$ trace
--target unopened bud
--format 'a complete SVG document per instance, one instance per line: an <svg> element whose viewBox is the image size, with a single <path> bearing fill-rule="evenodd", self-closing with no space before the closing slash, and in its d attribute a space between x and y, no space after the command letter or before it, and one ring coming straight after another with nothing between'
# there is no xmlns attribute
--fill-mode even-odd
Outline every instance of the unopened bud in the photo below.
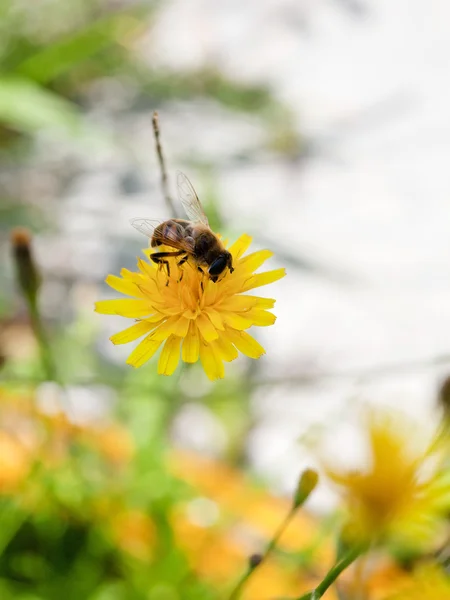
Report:
<svg viewBox="0 0 450 600"><path fill-rule="evenodd" d="M438 393L438 400L441 407L444 411L445 417L450 420L450 375L442 383Z"/></svg>
<svg viewBox="0 0 450 600"><path fill-rule="evenodd" d="M11 235L11 242L14 260L16 265L17 278L22 291L28 300L34 301L40 284L40 279L33 257L31 245L31 235L28 229L19 227L12 230Z"/></svg>
<svg viewBox="0 0 450 600"><path fill-rule="evenodd" d="M318 474L315 470L311 469L307 469L302 472L294 497L294 507L298 507L304 504L304 503L317 485L318 481Z"/></svg>
<svg viewBox="0 0 450 600"><path fill-rule="evenodd" d="M263 559L263 557L261 554L255 553L256 554L252 554L249 558L249 565L252 570L259 566Z"/></svg>

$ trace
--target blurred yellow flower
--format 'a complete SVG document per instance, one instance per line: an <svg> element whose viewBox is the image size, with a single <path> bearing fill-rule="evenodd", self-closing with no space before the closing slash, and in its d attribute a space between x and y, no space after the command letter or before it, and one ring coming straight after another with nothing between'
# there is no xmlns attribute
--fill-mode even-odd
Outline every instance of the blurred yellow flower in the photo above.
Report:
<svg viewBox="0 0 450 600"><path fill-rule="evenodd" d="M404 419L392 414L380 411L369 413L368 434L371 459L366 471L343 472L330 467L326 469L329 477L343 489L348 511L347 535L361 540L374 542L388 539L397 544L414 547L425 545L434 539L446 513L450 508L450 473L443 467L445 458L444 445L433 440L430 446L420 449L414 447L421 431L413 427L406 427Z"/></svg>
<svg viewBox="0 0 450 600"><path fill-rule="evenodd" d="M445 572L443 568L435 564L426 564L420 566L413 574L409 580L399 590L392 594L386 595L385 600L448 600L450 597L450 576Z"/></svg>
<svg viewBox="0 0 450 600"><path fill-rule="evenodd" d="M141 366L153 356L164 342L158 365L158 374L172 375L179 364L181 347L181 359L187 363L196 363L199 358L208 377L212 380L225 377L223 361L229 362L238 357L238 351L256 360L266 351L246 330L252 326L272 326L276 318L268 309L272 309L276 300L248 295L242 293L278 280L286 274L283 268L255 274L255 271L273 254L267 249L242 256L251 244L251 238L244 234L229 249L233 259L234 273L229 272L215 283L189 263L179 267L174 258L170 265L170 275L151 261L138 260L139 273L123 269L120 277L109 275L105 281L114 289L132 298L100 301L96 303L96 311L103 314L113 314L135 319L137 323L110 338L114 344L123 344L145 337L128 357L127 363L135 367ZM154 250L148 249L144 251L148 259Z"/></svg>

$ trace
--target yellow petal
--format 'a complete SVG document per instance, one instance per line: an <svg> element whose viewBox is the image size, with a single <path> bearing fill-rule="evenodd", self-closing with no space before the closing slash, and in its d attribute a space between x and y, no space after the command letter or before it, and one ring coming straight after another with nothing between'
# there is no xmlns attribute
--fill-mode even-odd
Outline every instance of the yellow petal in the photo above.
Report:
<svg viewBox="0 0 450 600"><path fill-rule="evenodd" d="M173 332L176 326L179 319L178 317L171 317L164 322L151 334L153 340L158 341L163 341L169 337Z"/></svg>
<svg viewBox="0 0 450 600"><path fill-rule="evenodd" d="M273 256L273 252L269 250L261 250L252 253L246 256L239 261L237 268L253 273L256 270L268 259Z"/></svg>
<svg viewBox="0 0 450 600"><path fill-rule="evenodd" d="M254 296L252 297L256 299L256 303L255 306L262 309L270 309L274 307L275 303L275 299L267 298L263 298Z"/></svg>
<svg viewBox="0 0 450 600"><path fill-rule="evenodd" d="M272 325L276 322L276 317L274 314L264 310L257 309L253 309L245 313L246 318L252 321L253 325L262 326L267 326Z"/></svg>
<svg viewBox="0 0 450 600"><path fill-rule="evenodd" d="M179 317L177 322L173 330L173 334L179 337L184 338L187 334L189 327L190 324L190 320L183 316Z"/></svg>
<svg viewBox="0 0 450 600"><path fill-rule="evenodd" d="M111 288L117 291L126 295L133 296L142 296L136 284L129 281L124 280L121 278L114 275L108 275L105 281Z"/></svg>
<svg viewBox="0 0 450 600"><path fill-rule="evenodd" d="M218 355L221 359L227 362L231 362L238 357L238 351L234 345L228 339L221 335L218 340L211 342L211 344Z"/></svg>
<svg viewBox="0 0 450 600"><path fill-rule="evenodd" d="M199 355L199 332L193 321L190 324L189 330L183 342L182 351L182 360L187 363L194 363L198 361Z"/></svg>
<svg viewBox="0 0 450 600"><path fill-rule="evenodd" d="M232 254L233 258L233 262L239 260L239 259L249 247L252 241L252 238L246 234L241 235L228 249L231 254Z"/></svg>
<svg viewBox="0 0 450 600"><path fill-rule="evenodd" d="M230 312L222 313L223 322L230 327L237 330L243 330L248 328L252 326L252 321L241 315L246 315L247 313L238 314Z"/></svg>
<svg viewBox="0 0 450 600"><path fill-rule="evenodd" d="M146 321L139 321L130 327L110 337L110 341L115 345L128 343L137 339L141 337L153 329L154 325Z"/></svg>
<svg viewBox="0 0 450 600"><path fill-rule="evenodd" d="M213 381L217 379L223 378L225 373L223 363L218 354L214 349L212 345L201 342L200 345L200 359L204 370L208 378Z"/></svg>
<svg viewBox="0 0 450 600"><path fill-rule="evenodd" d="M209 342L214 340L219 337L218 332L209 319L205 314L201 313L197 318L195 322L205 342Z"/></svg>
<svg viewBox="0 0 450 600"><path fill-rule="evenodd" d="M150 359L155 353L158 349L162 342L153 340L149 335L143 340L142 340L129 356L126 362L130 365L137 368L142 365Z"/></svg>
<svg viewBox="0 0 450 600"><path fill-rule="evenodd" d="M225 299L218 304L218 309L226 311L239 312L246 311L252 308L256 305L256 301L255 297L248 296L242 295L235 295Z"/></svg>
<svg viewBox="0 0 450 600"><path fill-rule="evenodd" d="M258 287L272 283L280 279L285 276L286 272L284 268L273 270L258 274L253 275L244 285L241 291L246 291Z"/></svg>
<svg viewBox="0 0 450 600"><path fill-rule="evenodd" d="M129 270L125 268L122 268L120 272L121 277L125 280L135 283L139 285L143 283L148 279L145 277L140 273L134 272Z"/></svg>
<svg viewBox="0 0 450 600"><path fill-rule="evenodd" d="M257 359L265 353L264 349L252 336L247 333L243 331L237 331L228 328L226 332L226 336L237 348L241 352L247 356L251 358Z"/></svg>
<svg viewBox="0 0 450 600"><path fill-rule="evenodd" d="M145 275L152 279L153 279L155 273L155 269L148 262L143 260L139 257L137 264L138 267L143 275Z"/></svg>
<svg viewBox="0 0 450 600"><path fill-rule="evenodd" d="M207 308L205 311L212 323L215 328L221 331L223 331L224 330L224 326L222 318L219 312L216 310L212 308Z"/></svg>
<svg viewBox="0 0 450 600"><path fill-rule="evenodd" d="M136 318L150 315L153 311L146 300L124 299L114 299L110 300L99 301L95 303L95 311L102 314L109 314L123 316L131 318Z"/></svg>
<svg viewBox="0 0 450 600"><path fill-rule="evenodd" d="M174 335L171 335L164 344L158 363L158 374L167 376L172 375L178 366L180 355L180 344L182 338Z"/></svg>

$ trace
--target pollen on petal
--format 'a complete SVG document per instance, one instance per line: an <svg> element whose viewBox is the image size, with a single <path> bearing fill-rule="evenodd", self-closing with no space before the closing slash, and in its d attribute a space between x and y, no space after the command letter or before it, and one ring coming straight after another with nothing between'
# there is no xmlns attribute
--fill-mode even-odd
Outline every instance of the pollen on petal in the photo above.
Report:
<svg viewBox="0 0 450 600"><path fill-rule="evenodd" d="M180 344L182 338L174 335L171 335L166 341L162 350L158 363L158 374L168 376L172 375L178 366L180 355Z"/></svg>
<svg viewBox="0 0 450 600"><path fill-rule="evenodd" d="M110 341L115 345L128 343L137 339L150 332L154 328L153 324L146 321L139 321L130 327L110 337Z"/></svg>

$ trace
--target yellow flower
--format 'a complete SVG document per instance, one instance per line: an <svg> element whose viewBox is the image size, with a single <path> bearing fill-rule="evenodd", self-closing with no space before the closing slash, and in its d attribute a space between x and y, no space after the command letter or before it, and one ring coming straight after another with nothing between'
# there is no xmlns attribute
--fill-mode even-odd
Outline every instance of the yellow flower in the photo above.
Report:
<svg viewBox="0 0 450 600"><path fill-rule="evenodd" d="M444 569L435 564L429 564L421 565L413 574L409 581L395 593L387 596L384 600L448 600L450 597L450 576L445 573Z"/></svg>
<svg viewBox="0 0 450 600"><path fill-rule="evenodd" d="M368 425L369 446L371 458L366 471L341 472L332 468L327 468L328 476L343 489L348 511L347 534L365 541L387 541L404 546L421 547L433 541L450 506L450 473L444 469L445 446L435 438L430 446L419 449L414 444L420 437L420 428L406 427L404 418L383 412L369 414Z"/></svg>
<svg viewBox="0 0 450 600"><path fill-rule="evenodd" d="M105 300L96 303L96 311L105 314L113 314L136 319L136 324L111 337L113 344L124 344L146 336L128 357L127 363L135 367L141 366L153 356L164 342L158 365L158 374L171 375L177 368L180 356L185 363L196 363L199 358L208 377L212 380L225 377L223 361L229 362L238 357L238 351L256 360L266 351L246 330L253 325L262 326L272 325L277 317L267 310L274 306L275 300L248 295L242 293L278 280L286 274L284 268L255 274L256 270L273 254L266 249L242 256L251 244L251 238L244 234L229 249L233 258L234 273L228 272L215 283L199 271L189 262L179 267L174 258L170 261L170 277L166 270L149 261L138 259L139 272L133 272L123 269L120 277L109 275L105 281L115 290L132 297L128 299ZM148 249L144 251L148 259L154 249Z"/></svg>

